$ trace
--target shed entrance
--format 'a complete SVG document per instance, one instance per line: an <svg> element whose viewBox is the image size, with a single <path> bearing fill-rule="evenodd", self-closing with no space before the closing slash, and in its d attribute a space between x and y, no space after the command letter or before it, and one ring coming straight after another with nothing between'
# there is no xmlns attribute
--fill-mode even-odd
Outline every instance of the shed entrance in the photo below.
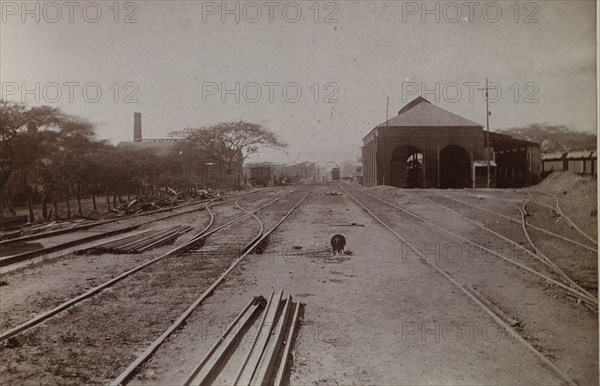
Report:
<svg viewBox="0 0 600 386"><path fill-rule="evenodd" d="M423 187L423 178L424 174L423 163L423 155L419 150L419 149L411 145L401 145L394 150L390 163L390 185L393 186L405 188L419 188Z"/></svg>
<svg viewBox="0 0 600 386"><path fill-rule="evenodd" d="M470 186L471 176L470 157L468 152L462 147L455 145L450 145L441 150L440 155L440 188L465 188Z"/></svg>

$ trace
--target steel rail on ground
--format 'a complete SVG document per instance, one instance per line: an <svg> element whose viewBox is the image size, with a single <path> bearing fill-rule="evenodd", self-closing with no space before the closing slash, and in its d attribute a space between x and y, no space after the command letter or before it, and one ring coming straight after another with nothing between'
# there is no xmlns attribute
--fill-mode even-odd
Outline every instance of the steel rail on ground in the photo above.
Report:
<svg viewBox="0 0 600 386"><path fill-rule="evenodd" d="M580 233L591 241L596 245L598 244L596 240L585 232L574 222L564 213L560 207L558 198L555 194L550 195L554 198L556 208L560 215L568 222Z"/></svg>
<svg viewBox="0 0 600 386"><path fill-rule="evenodd" d="M464 294L488 314L506 331L513 336L519 336L519 341L531 352L536 356L566 382L571 385L576 385L578 384L539 351L529 343L514 329L481 301L472 293L462 286L444 270L411 245L408 241L395 231L369 209L353 195L347 190L339 184L340 188L360 206L372 216L376 220L410 248L425 261L454 285ZM388 205L400 209L393 205L391 205L384 200L369 193L356 189L364 194L375 198Z"/></svg>
<svg viewBox="0 0 600 386"><path fill-rule="evenodd" d="M214 222L214 216L210 208L211 200L204 205L210 215L209 224L194 237L185 243L157 257L127 271L73 298L20 324L5 331L0 334L0 341L2 341L19 334L45 321L67 309L96 294L110 287L137 272L157 262L166 257L187 249L193 246L203 239L223 228L241 220L251 215L251 213L247 213L213 230L208 231ZM293 193L302 188L302 186L297 189L293 190L282 195L262 206L249 212L255 212Z"/></svg>
<svg viewBox="0 0 600 386"><path fill-rule="evenodd" d="M145 349L145 351L140 355L116 378L111 382L110 386L116 386L125 384L135 373L140 365L147 361L169 336L182 325L189 316L204 300L210 296L217 287L239 264L243 259L251 253L253 249L257 246L287 219L291 214L304 200L312 191L318 185L312 184L309 189L296 203L292 208L288 210L278 222L270 229L264 232L262 236L252 243L241 256L237 258L221 276L192 303L184 312L164 333ZM250 212L254 213L267 206L262 207Z"/></svg>
<svg viewBox="0 0 600 386"><path fill-rule="evenodd" d="M84 237L41 249L26 252L12 256L0 257L0 267L8 266L39 257L51 253L61 251L70 247L77 246L86 243L109 237L119 234L129 232L151 223L161 221L166 219L199 211L205 208L196 208L180 212L174 213L157 218L149 220L133 225L113 230L106 231L99 234ZM232 198L239 196L244 196L256 193L256 191L223 197L218 197L207 201L203 201L204 203L208 202L212 204L216 202L219 204L223 203L225 199ZM53 258L59 258L64 256L60 255ZM0 275L1 276L8 272L2 272Z"/></svg>
<svg viewBox="0 0 600 386"><path fill-rule="evenodd" d="M364 194L374 198L389 206L398 210L445 233L447 233L484 251L518 267L546 281L551 284L558 286L582 299L586 299L589 304L597 309L598 307L598 298L588 299L587 295L558 281L527 266L494 251L472 240L466 238L443 227L435 224L430 221L423 218L406 209L402 208L366 191L354 188Z"/></svg>
<svg viewBox="0 0 600 386"><path fill-rule="evenodd" d="M512 217L504 214L481 207L447 195L436 193L436 196L442 197L476 209L492 214L518 224L521 222L517 219ZM592 247L572 239L550 231L546 229L536 226L533 224L528 224L529 227L536 230L570 243L577 245L590 251L596 253L598 252L597 248ZM439 205L449 208L448 206L437 202L435 202Z"/></svg>
<svg viewBox="0 0 600 386"><path fill-rule="evenodd" d="M242 196L247 196L261 191L259 190L252 190L254 191L233 194L229 196L223 196L200 200L195 200L178 205L152 210L146 212L122 216L98 221L85 224L76 225L68 228L58 229L51 231L38 233L30 235L12 238L13 239L0 240L0 247L4 245L8 245L16 243L41 239L47 237L57 236L63 234L84 230L111 223L123 220L127 220L132 218L141 217L164 212L168 212L173 210L195 205L204 204L211 201L220 200ZM200 210L203 208L186 211L180 213L189 213L195 210Z"/></svg>
<svg viewBox="0 0 600 386"><path fill-rule="evenodd" d="M0 246L21 242L29 241L68 233L81 230L86 230L94 227L128 219L150 215L194 205L204 204L208 202L220 199L224 199L253 194L262 191L258 190L256 190L249 192L237 193L232 195L216 197L208 199L196 200L179 205L157 209L141 213L122 216L115 218L100 220L99 221L86 224L82 224L71 227L29 235L4 240L0 240Z"/></svg>
<svg viewBox="0 0 600 386"><path fill-rule="evenodd" d="M541 192L534 192L540 194L538 195L548 196L552 198L554 202L554 206L541 202L536 202L538 201L531 200L532 203L549 208L550 209L563 218L568 222L570 226L576 230L581 235L589 240L597 246L597 240L592 237L585 232L574 222L564 213L560 207L558 197L553 194Z"/></svg>
<svg viewBox="0 0 600 386"><path fill-rule="evenodd" d="M85 224L75 225L76 226L61 229L13 238L0 241L0 246L13 244L15 243L36 240L41 238L50 237L82 230L86 230L94 227L128 219L150 215L194 205L202 204L211 200L209 199L205 200L199 200L175 206L163 208L136 214L122 216L115 218L107 219Z"/></svg>
<svg viewBox="0 0 600 386"><path fill-rule="evenodd" d="M75 246L124 233L135 230L142 226L174 217L187 214L205 209L203 208L196 208L187 211L169 214L158 218L149 220L136 224L113 230L109 230L101 233L69 241L52 246L18 254L4 257L0 257L0 267L9 266L15 264L51 253L56 252Z"/></svg>
<svg viewBox="0 0 600 386"><path fill-rule="evenodd" d="M571 286L580 292L580 297L582 297L590 302L596 302L596 297L588 291L583 288L571 278L547 256L540 251L533 243L526 229L526 223L525 216L520 207L514 207L522 213L522 228L525 234L525 235L536 252L534 253L513 240L485 226L470 218L465 216L458 212L427 197L424 198L455 214L469 222L502 239L541 262L561 277Z"/></svg>
<svg viewBox="0 0 600 386"><path fill-rule="evenodd" d="M527 228L528 224L526 220L526 216L527 212L526 208L528 203L531 201L532 197L530 197L521 207L515 206L519 211L521 215L522 221L522 229L530 245L533 247L537 254L547 261L556 273L557 273L567 282L571 285L579 290L583 293L587 294L590 298L594 299L596 297L594 295L582 287L572 279L545 254L536 246L531 237Z"/></svg>

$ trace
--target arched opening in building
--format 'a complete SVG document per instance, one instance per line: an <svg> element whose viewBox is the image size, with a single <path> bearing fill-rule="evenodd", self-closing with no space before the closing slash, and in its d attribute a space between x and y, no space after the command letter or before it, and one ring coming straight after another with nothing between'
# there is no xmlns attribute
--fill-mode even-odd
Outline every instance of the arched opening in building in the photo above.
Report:
<svg viewBox="0 0 600 386"><path fill-rule="evenodd" d="M416 148L412 146L408 146L408 151L409 155L406 160L406 188L419 188L423 187L423 154Z"/></svg>
<svg viewBox="0 0 600 386"><path fill-rule="evenodd" d="M450 145L441 150L439 157L440 169L440 188L465 188L471 186L471 170L469 153L462 147L455 145Z"/></svg>
<svg viewBox="0 0 600 386"><path fill-rule="evenodd" d="M423 155L419 150L419 149L411 145L401 145L395 149L392 155L390 163L390 185L393 186L405 188L419 188L423 187L424 170L423 167Z"/></svg>

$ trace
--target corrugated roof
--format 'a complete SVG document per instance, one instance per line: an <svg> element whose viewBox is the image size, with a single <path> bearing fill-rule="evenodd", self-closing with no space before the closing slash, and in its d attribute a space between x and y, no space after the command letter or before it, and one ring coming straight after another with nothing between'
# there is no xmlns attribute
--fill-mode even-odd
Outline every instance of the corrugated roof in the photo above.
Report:
<svg viewBox="0 0 600 386"><path fill-rule="evenodd" d="M396 127L483 127L482 125L464 118L432 104L424 98L419 97L410 102L399 111L398 115L379 125L376 127L387 127L385 126Z"/></svg>
<svg viewBox="0 0 600 386"><path fill-rule="evenodd" d="M564 153L556 152L552 152L554 153L542 153L541 156L542 160L558 160L562 159Z"/></svg>
<svg viewBox="0 0 600 386"><path fill-rule="evenodd" d="M592 155L592 151L590 150L579 150L577 151L572 151L567 154L567 159L578 158L588 158Z"/></svg>

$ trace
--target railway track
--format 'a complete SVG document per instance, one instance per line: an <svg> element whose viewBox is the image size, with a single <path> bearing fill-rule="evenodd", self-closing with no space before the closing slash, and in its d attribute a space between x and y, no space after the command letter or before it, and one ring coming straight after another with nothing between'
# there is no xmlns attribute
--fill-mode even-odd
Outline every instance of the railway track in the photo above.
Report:
<svg viewBox="0 0 600 386"><path fill-rule="evenodd" d="M542 203L534 202L539 205L529 211L527 207L534 203L532 195L527 197L525 202L518 205L513 202L506 201L506 205L515 209L519 216L517 218L485 208L445 194L438 194L424 198L472 223L497 237L501 238L512 244L514 248L540 261L549 269L549 273L559 275L554 277L583 293L585 297L597 299L596 295L589 290L596 291L598 287L596 262L597 249L593 246L581 242L572 238L549 231L534 224L542 216L546 216L557 213L554 207ZM494 215L499 220L506 220L521 227L520 232L525 236L526 240L511 239L511 234L520 233L516 229L506 231L506 226L494 232L494 228L498 228L498 221L488 219L487 213ZM550 209L552 212L540 212L539 207ZM485 220L483 224L477 220L483 214ZM546 223L551 223L556 221L547 218ZM578 236L571 232L571 237ZM474 215L473 210L477 211ZM563 227L562 229L571 230Z"/></svg>
<svg viewBox="0 0 600 386"><path fill-rule="evenodd" d="M511 336L519 336L518 341L558 376L564 382L570 385L577 385L575 381L532 343L519 333L518 329L512 326L518 326L519 322L507 316L491 301L484 296L470 284L460 284L455 271L451 272L443 267L438 263L428 257L412 244L399 230L396 222L392 221L393 215L399 212L410 213L414 218L413 225L418 222L448 233L455 234L440 227L421 217L370 193L353 187L339 185L342 190L379 223L394 235L404 245L411 249L412 253L419 256L423 261L432 267L440 274L454 285L461 293L467 297L487 314ZM395 208L395 212L390 214L390 208Z"/></svg>
<svg viewBox="0 0 600 386"><path fill-rule="evenodd" d="M259 219L256 213L266 208L266 206L251 210L243 209L247 215L252 215L253 220L260 226L260 232L242 248L242 254L235 254L236 250L231 251L229 247L222 252L233 252L233 260L229 266L178 318L163 334L154 341L117 377L111 383L111 385L122 385L131 379L141 365L146 362L163 343L179 328L184 324L186 320L199 305L207 298L208 298L217 287L240 263L245 258L256 248L260 246L278 226L286 220L289 216L302 202L309 195L316 185L310 185L306 192L301 192L300 197L290 201L288 196L288 203L281 199L284 197L276 199L273 206L269 208L271 212L279 213L277 222L268 224L265 228L265 222ZM188 252L202 256L203 251L209 245L204 245L202 248ZM281 215L282 210L286 211ZM242 208L238 204L237 208Z"/></svg>
<svg viewBox="0 0 600 386"><path fill-rule="evenodd" d="M512 204L521 215L521 222L514 222L519 224L527 241L531 247L531 249L524 247L519 240L514 240L494 230L490 227L479 222L470 217L466 216L459 212L426 196L425 199L442 208L455 214L494 236L508 243L516 250L523 252L533 259L535 259L544 265L547 269L548 274L552 275L553 279L559 279L564 283L577 291L576 295L585 300L591 304L597 305L597 297L582 287L568 274L563 271L555 261L542 252L534 242L527 228L528 224L526 219L527 213L526 208L527 202L521 207ZM531 268L535 269L535 265Z"/></svg>
<svg viewBox="0 0 600 386"><path fill-rule="evenodd" d="M188 305L188 314L214 290L243 258L263 242L278 225L283 222L315 186L301 186L258 207L244 210L238 205L237 214L219 215L207 202L206 209L211 215L211 219L205 229L187 242L160 256L144 263L7 331L0 334L0 340L9 341L17 337L27 343L45 336L60 336L66 326L75 326L91 333L102 331L102 327L91 326L102 321L92 317L97 308L119 310L114 313L104 314L114 317L115 334L128 342L116 351L125 356L131 355L133 346L142 346L158 327L167 337L174 329L165 324L176 310ZM262 210L276 211L282 219L264 233L255 213ZM92 306L91 314L80 307L73 307L87 299L85 310ZM191 302L193 296L201 290L205 291L201 297ZM237 247L243 238L246 242L246 247L241 250ZM61 349L55 346L46 348L50 352ZM115 351L113 346L107 345L106 352ZM95 374L89 381L94 383L99 375ZM240 232L240 228L250 228L244 233ZM44 326L38 329L33 328L44 322ZM247 227L238 226L245 220ZM172 303L164 303L164 299L170 299ZM232 249L230 243L238 241ZM81 340L86 334L81 331ZM123 320L125 314L131 316ZM50 318L60 318L51 322ZM101 298L95 295L106 294ZM218 276L217 280L210 279Z"/></svg>
<svg viewBox="0 0 600 386"><path fill-rule="evenodd" d="M63 234L70 233L77 231L87 230L96 227L124 220L152 215L164 212L171 211L194 205L201 205L211 200L207 199L205 200L198 200L180 205L154 210L136 214L120 216L119 217L96 221L92 222L59 229L11 238L10 239L0 240L0 247L23 242L31 241Z"/></svg>
<svg viewBox="0 0 600 386"><path fill-rule="evenodd" d="M521 221L520 217L515 217L479 206L451 196L438 193L435 197L442 197L446 199L468 207L476 209L483 212L491 214L497 217L506 219L514 223L519 224ZM548 236L556 238L595 253L598 252L597 248L565 236L559 234L538 226L534 224L528 223L529 227ZM438 204L447 207L449 206L436 202Z"/></svg>
<svg viewBox="0 0 600 386"><path fill-rule="evenodd" d="M503 246L497 242L491 244L497 249L496 251L485 245L486 243L490 244L489 238L484 241L477 241L465 237L444 227L438 225L408 210L395 205L374 195L364 191L360 192L378 200L387 205L398 210L404 217L409 216L414 221L424 223L442 232L450 235L490 255L492 255L545 281L549 284L559 287L577 297L596 309L598 308L598 300L597 298L561 282L559 278L553 277L550 272L544 270L543 266L547 263L535 255L527 252L527 254L531 259L525 260L521 255L519 259L523 259L528 264L523 264L516 258L510 258L501 253ZM490 230L473 220L466 217L455 211L453 212L472 223L484 231L489 232ZM496 235L513 248L517 243L505 237L502 238L496 231L492 233ZM522 247L519 246L520 251Z"/></svg>
<svg viewBox="0 0 600 386"><path fill-rule="evenodd" d="M23 332L44 321L66 310L98 293L111 287L117 283L137 272L154 264L166 258L183 251L187 251L202 243L210 236L229 226L245 219L252 214L248 212L240 216L231 216L220 224L215 224L215 217L211 206L211 202L206 202L205 206L210 217L207 226L184 244L180 245L161 255L135 267L93 288L78 296L68 300L53 308L34 317L27 321L0 333L0 341L4 340ZM297 189L280 196L257 209L259 210L271 204L277 202L281 198L294 193Z"/></svg>
<svg viewBox="0 0 600 386"><path fill-rule="evenodd" d="M14 266L18 264L20 269L23 262L34 263L45 259L51 254L67 250L71 253L78 251L79 247L92 242L135 231L141 227L154 223L204 210L206 203L210 202L213 205L226 202L234 198L252 195L259 191L245 193L192 203L176 207L180 208L199 205L193 208L149 219L144 221L131 223L115 229L101 230L89 233L89 229L112 224L118 221L129 222L141 216L158 214L174 208L169 208L137 215L123 217L118 219L113 219L63 230L28 236L18 239L7 240L0 243L4 256L7 248L15 248L15 244L21 244L16 246L17 251L25 246L28 241L35 240L39 241L45 239L47 246L41 248L0 257L0 268ZM63 238L68 233L72 234L69 240L61 242L52 239L58 236ZM52 258L63 257L59 253ZM4 269L0 275L10 270Z"/></svg>
<svg viewBox="0 0 600 386"><path fill-rule="evenodd" d="M564 218L567 223L581 235L591 242L597 246L597 239L591 236L580 228L574 221L563 212L559 204L559 201L557 195L545 193L535 192L539 195L552 197L553 201L553 206L545 203L532 201L532 199L528 200L528 202L530 201L546 207L552 211L556 213L562 218Z"/></svg>

